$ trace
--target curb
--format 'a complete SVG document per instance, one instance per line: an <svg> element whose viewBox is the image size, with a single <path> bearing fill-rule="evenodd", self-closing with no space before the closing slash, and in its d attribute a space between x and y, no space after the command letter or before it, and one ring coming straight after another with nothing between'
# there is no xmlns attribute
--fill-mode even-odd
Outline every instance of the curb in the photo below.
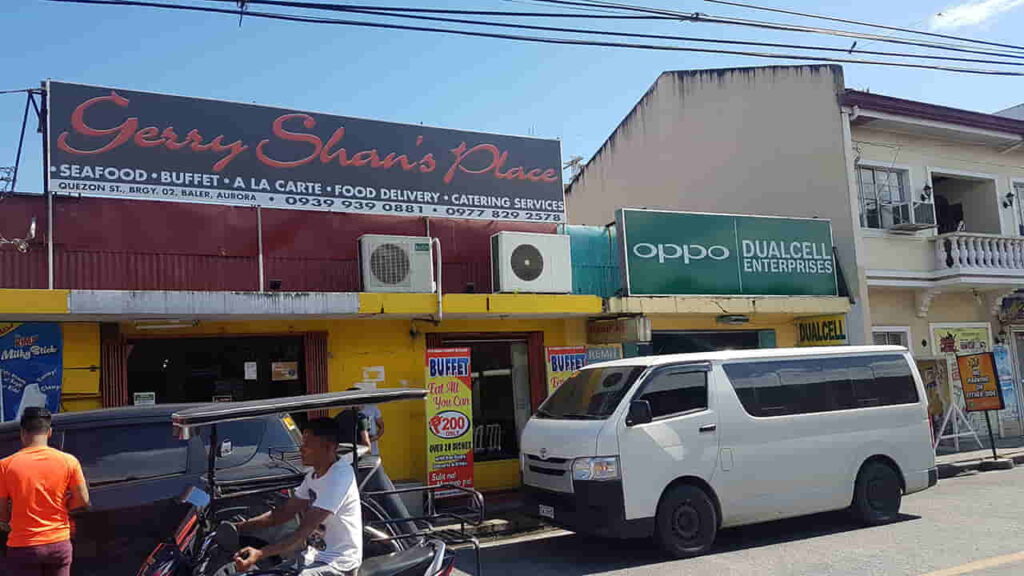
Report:
<svg viewBox="0 0 1024 576"><path fill-rule="evenodd" d="M510 519L502 519L498 518L487 520L477 526L465 525L465 533L480 540L487 540L501 538L528 533L554 529L538 520L524 516ZM441 527L439 530L458 528L458 527Z"/></svg>
<svg viewBox="0 0 1024 576"><path fill-rule="evenodd" d="M991 462L986 460L974 460L972 461L942 464L937 465L939 479L946 479L955 477L969 472L980 471L984 471L991 469L983 462ZM1016 465L1020 465L1024 464L1024 454L1019 454L1004 459L1011 461Z"/></svg>

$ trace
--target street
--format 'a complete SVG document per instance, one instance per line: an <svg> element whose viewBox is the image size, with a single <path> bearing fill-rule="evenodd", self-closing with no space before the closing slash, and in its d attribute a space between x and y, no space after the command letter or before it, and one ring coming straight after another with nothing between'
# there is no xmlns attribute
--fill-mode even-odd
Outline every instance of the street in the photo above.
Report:
<svg viewBox="0 0 1024 576"><path fill-rule="evenodd" d="M483 551L484 573L488 576L515 575L546 576L574 576L591 574L721 576L761 574L766 575L863 576L867 575L906 576L1004 576L1024 573L1024 522L1020 522L1024 506L1024 470L976 474L942 481L937 488L904 499L902 522L875 528L861 528L847 520L843 513L832 513L722 531L712 555L681 561L667 561L647 541L621 542L579 536L559 531L546 536L491 543ZM458 566L470 570L471 556L466 554Z"/></svg>

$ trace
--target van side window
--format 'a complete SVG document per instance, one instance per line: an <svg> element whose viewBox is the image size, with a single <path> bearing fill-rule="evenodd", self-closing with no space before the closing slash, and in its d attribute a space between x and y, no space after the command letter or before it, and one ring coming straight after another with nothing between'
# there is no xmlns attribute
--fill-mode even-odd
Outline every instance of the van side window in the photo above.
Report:
<svg viewBox="0 0 1024 576"><path fill-rule="evenodd" d="M703 371L667 371L656 375L645 387L643 393L636 399L648 401L651 407L652 416L656 418L698 410L702 410L708 408L707 395L707 374Z"/></svg>
<svg viewBox="0 0 1024 576"><path fill-rule="evenodd" d="M726 364L724 368L744 409L753 416L766 417L914 403L918 401L917 389L909 366L905 358L899 355L833 357L762 361Z"/></svg>

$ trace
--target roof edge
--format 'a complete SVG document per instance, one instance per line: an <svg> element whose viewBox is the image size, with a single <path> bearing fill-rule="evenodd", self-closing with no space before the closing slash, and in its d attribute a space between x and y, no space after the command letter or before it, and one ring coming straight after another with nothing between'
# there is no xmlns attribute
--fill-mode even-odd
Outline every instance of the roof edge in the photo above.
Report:
<svg viewBox="0 0 1024 576"><path fill-rule="evenodd" d="M944 122L969 127L1015 134L1024 136L1024 121L993 114L978 112L962 109L848 89L843 92L840 101L843 106L856 107L926 120Z"/></svg>

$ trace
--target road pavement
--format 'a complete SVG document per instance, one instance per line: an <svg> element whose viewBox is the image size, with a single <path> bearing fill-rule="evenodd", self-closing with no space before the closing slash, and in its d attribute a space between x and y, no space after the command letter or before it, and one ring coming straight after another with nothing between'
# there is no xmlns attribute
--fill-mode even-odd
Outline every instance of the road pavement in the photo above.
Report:
<svg viewBox="0 0 1024 576"><path fill-rule="evenodd" d="M487 544L483 554L485 576L519 575L536 576L626 575L673 576L684 574L688 576L872 576L1004 576L1024 574L1024 467L1010 471L980 473L944 480L936 488L903 499L902 520L890 525L865 529L848 520L844 513L830 513L720 531L715 549L708 556L680 561L668 561L647 541L615 541L575 535L560 531ZM461 552L458 565L468 573L472 571L471 555Z"/></svg>

